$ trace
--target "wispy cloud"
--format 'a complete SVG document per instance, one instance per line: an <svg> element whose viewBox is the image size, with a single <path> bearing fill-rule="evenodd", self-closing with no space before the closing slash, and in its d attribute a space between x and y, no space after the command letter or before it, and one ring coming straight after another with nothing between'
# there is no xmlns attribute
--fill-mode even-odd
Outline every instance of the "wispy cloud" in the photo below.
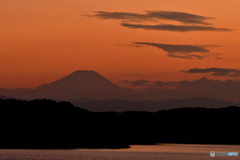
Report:
<svg viewBox="0 0 240 160"><path fill-rule="evenodd" d="M92 16L104 19L117 19L126 21L130 21L134 22L139 21L151 21L168 20L177 21L183 23L187 23L200 24L209 25L210 23L204 21L214 18L202 16L194 14L192 14L184 12L180 12L164 11L146 11L145 14L134 13L128 12L111 12L97 11L99 12L94 12L96 13Z"/></svg>
<svg viewBox="0 0 240 160"><path fill-rule="evenodd" d="M138 87L147 85L150 81L144 80L128 81L130 80L124 80L117 82L120 83L127 84L133 87L137 87L138 85Z"/></svg>
<svg viewBox="0 0 240 160"><path fill-rule="evenodd" d="M141 74L132 73L128 73L125 75L136 76L140 76Z"/></svg>
<svg viewBox="0 0 240 160"><path fill-rule="evenodd" d="M181 32L198 31L218 31L216 32L225 31L229 31L232 29L222 28L218 28L207 26L203 26L189 25L191 26L185 25L173 25L169 24L153 25L134 24L127 23L122 23L120 24L124 27L135 29L155 30L157 30L162 31L160 30L167 31Z"/></svg>
<svg viewBox="0 0 240 160"><path fill-rule="evenodd" d="M209 46L191 45L181 45L163 44L158 43L140 42L133 42L133 44L140 45L144 45L156 47L163 50L168 53L168 56L177 58L192 59L202 59L208 56L209 54L209 50L205 48Z"/></svg>
<svg viewBox="0 0 240 160"><path fill-rule="evenodd" d="M191 81L187 80L181 81L175 81L177 82L171 81L165 82L161 81L157 81L139 80L131 81L127 80L123 80L118 83L121 83L126 84L132 87L143 87L147 89L148 88L168 89L185 89L189 88L202 89L212 89L210 88L226 89L226 88L234 90L240 90L238 89L240 86L240 81L230 80L223 81L219 80L213 80L203 77L200 79L193 80Z"/></svg>
<svg viewBox="0 0 240 160"><path fill-rule="evenodd" d="M234 69L218 68L208 68L202 69L198 68L194 68L187 71L183 71L186 73L213 73L210 75L219 76L227 76L240 77L240 70Z"/></svg>
<svg viewBox="0 0 240 160"><path fill-rule="evenodd" d="M152 96L168 99L196 97L208 97L225 100L232 100L234 101L239 100L240 92L239 87L240 89L240 81L236 80L224 80L226 81L209 79L202 77L202 78L194 80L171 81L163 82L165 81L157 81L139 80L131 81L127 80L121 81L121 82L123 86L132 88L136 90L143 91L144 95L148 95L150 97L154 97Z"/></svg>
<svg viewBox="0 0 240 160"><path fill-rule="evenodd" d="M213 25L212 24L205 21L215 19L213 18L184 12L164 11L146 11L145 14L136 13L128 12L112 12L98 11L91 15L86 15L84 16L94 17L102 19L107 19L120 20L122 21L121 26L134 29L143 29L148 30L167 31L182 32L197 31L231 31L231 29L225 28L217 28L209 25ZM170 21L179 22L183 24L184 25L169 24L165 24L161 22L166 20ZM150 21L159 23L160 22L161 24L154 25L152 24L134 24L137 22L148 22Z"/></svg>

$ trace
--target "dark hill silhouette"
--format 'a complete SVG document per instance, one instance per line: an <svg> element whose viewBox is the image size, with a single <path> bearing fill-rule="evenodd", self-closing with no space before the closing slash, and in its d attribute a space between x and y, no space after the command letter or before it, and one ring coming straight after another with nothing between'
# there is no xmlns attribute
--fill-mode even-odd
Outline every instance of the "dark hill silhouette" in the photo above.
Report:
<svg viewBox="0 0 240 160"><path fill-rule="evenodd" d="M134 111L121 113L111 112L106 112L94 113L74 106L68 102L58 102L44 99L40 100L25 101L19 100L0 100L0 115L1 130L0 134L1 140L0 147L5 149L10 148L71 148L127 148L132 144L176 143L211 144L240 144L238 124L239 122L240 107L231 107L215 109L197 108L186 108L166 110L155 112L138 112Z"/></svg>
<svg viewBox="0 0 240 160"><path fill-rule="evenodd" d="M40 100L25 101L12 99L10 100L4 100L0 99L0 109L1 117L0 115L1 131L0 136L3 138L0 144L0 148L12 148L10 149L19 148L41 149L58 148L127 148L130 146L126 143L122 142L116 138L113 142L112 139L107 139L108 133L104 134L98 133L98 131L95 127L95 122L91 120L93 118L92 113L88 111L74 106L68 102L58 102L44 99Z"/></svg>
<svg viewBox="0 0 240 160"><path fill-rule="evenodd" d="M93 101L80 103L78 102L71 102L75 105L81 108L87 109L87 110L95 112L107 112L112 111L116 112L133 111L145 111L154 112L165 109L183 108L186 107L195 107L216 108L221 108L235 105L234 103L203 97L194 97L196 98L182 99L175 99L164 101L138 101L122 100L116 99L100 101Z"/></svg>

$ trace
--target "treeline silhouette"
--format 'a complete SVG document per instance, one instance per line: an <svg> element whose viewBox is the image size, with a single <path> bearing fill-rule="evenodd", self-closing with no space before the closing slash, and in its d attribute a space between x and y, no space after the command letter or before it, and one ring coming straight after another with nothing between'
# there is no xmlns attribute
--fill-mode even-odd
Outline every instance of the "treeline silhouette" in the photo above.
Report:
<svg viewBox="0 0 240 160"><path fill-rule="evenodd" d="M240 132L239 128L240 112L240 107L231 106L226 108L215 109L197 108L188 108L165 110L154 112L138 112L134 111L118 113L116 112L91 112L74 106L68 102L56 102L48 99L27 101L11 99L7 100L0 99L0 119L1 129L0 136L1 138L0 147L5 149L10 148L46 149L55 148L127 148L132 144L176 143L216 144L240 144Z"/></svg>

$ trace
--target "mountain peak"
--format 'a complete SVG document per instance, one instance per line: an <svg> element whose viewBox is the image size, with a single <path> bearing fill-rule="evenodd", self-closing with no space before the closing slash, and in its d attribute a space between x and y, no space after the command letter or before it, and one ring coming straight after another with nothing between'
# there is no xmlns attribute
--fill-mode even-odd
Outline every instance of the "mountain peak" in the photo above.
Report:
<svg viewBox="0 0 240 160"><path fill-rule="evenodd" d="M82 77L93 75L101 75L99 74L93 70L77 70L75 71L69 75L65 77L74 76L78 76L78 75Z"/></svg>
<svg viewBox="0 0 240 160"><path fill-rule="evenodd" d="M62 78L47 85L44 85L44 87L48 87L67 88L78 88L90 90L93 89L101 89L116 88L120 88L102 76L98 73L93 70L77 70L72 73Z"/></svg>
<svg viewBox="0 0 240 160"><path fill-rule="evenodd" d="M98 73L93 70L77 70L75 71L71 74L76 73Z"/></svg>
<svg viewBox="0 0 240 160"><path fill-rule="evenodd" d="M38 93L40 95L39 97L47 96L53 99L55 98L67 100L85 97L93 99L105 99L110 97L111 98L116 98L118 95L122 90L120 87L114 84L108 80L98 73L92 70L76 70L70 74L60 79L49 84L43 85L37 87Z"/></svg>

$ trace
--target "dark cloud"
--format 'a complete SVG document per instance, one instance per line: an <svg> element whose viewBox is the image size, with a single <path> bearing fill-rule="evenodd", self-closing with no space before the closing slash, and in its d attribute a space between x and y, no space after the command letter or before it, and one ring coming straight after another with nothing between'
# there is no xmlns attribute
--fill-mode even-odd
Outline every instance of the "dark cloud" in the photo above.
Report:
<svg viewBox="0 0 240 160"><path fill-rule="evenodd" d="M240 73L235 73L237 74L232 74L229 76L236 77L240 77Z"/></svg>
<svg viewBox="0 0 240 160"><path fill-rule="evenodd" d="M140 76L141 74L129 73L126 75L136 76Z"/></svg>
<svg viewBox="0 0 240 160"><path fill-rule="evenodd" d="M124 80L120 81L120 83L124 83L129 85L132 87L139 87L152 88L167 89L165 88L172 89L185 89L189 88L200 89L210 89L212 88L225 89L227 88L233 90L239 90L240 86L240 81L230 80L223 81L219 80L213 80L202 77L201 79L197 79L192 81L187 80L174 82L175 81L162 82L164 81L156 81L138 80L134 81Z"/></svg>
<svg viewBox="0 0 240 160"><path fill-rule="evenodd" d="M128 80L121 80L123 81L119 81L119 83L127 84L133 87L139 87L144 86L150 82L151 81L143 80L130 81Z"/></svg>
<svg viewBox="0 0 240 160"><path fill-rule="evenodd" d="M104 19L111 19L120 20L122 21L121 25L124 27L135 29L155 30L162 31L186 32L193 31L229 31L232 29L222 28L216 28L208 25L213 25L210 23L206 22L206 20L214 19L213 18L184 12L162 11L146 11L145 14L134 13L130 12L112 12L98 11L93 15L83 15L85 16L94 17ZM150 22L148 21L156 22L160 22L165 20L169 20L182 23L185 25L166 24L162 24L162 23L157 25L147 24L135 24L132 22ZM128 23L131 22L133 23Z"/></svg>
<svg viewBox="0 0 240 160"><path fill-rule="evenodd" d="M153 21L166 20L170 20L177 21L182 23L186 23L201 24L207 25L211 24L204 21L208 20L213 18L197 15L184 12L180 12L162 11L146 11L146 14L133 13L127 12L110 12L98 11L92 16L104 19L117 19L126 21L130 21L134 22L138 21Z"/></svg>
<svg viewBox="0 0 240 160"><path fill-rule="evenodd" d="M198 68L195 68L191 69L187 71L184 72L187 73L212 73L212 75L217 76L227 76L240 77L240 70L234 69L217 68L208 68L202 69Z"/></svg>
<svg viewBox="0 0 240 160"><path fill-rule="evenodd" d="M146 45L156 47L163 50L168 53L168 56L177 58L192 59L202 59L208 56L208 54L209 50L205 48L209 46L190 45L181 45L163 44L157 43L139 42L133 42L133 44L140 45Z"/></svg>
<svg viewBox="0 0 240 160"><path fill-rule="evenodd" d="M157 25L152 25L134 24L126 23L122 23L120 24L124 27L135 29L155 30L161 30L168 31L181 32L198 31L219 31L217 32L224 31L229 31L232 29L222 28L218 28L207 26L202 26L190 25L192 26L180 25L165 24Z"/></svg>
<svg viewBox="0 0 240 160"><path fill-rule="evenodd" d="M127 80L121 80L123 81L119 81L119 83L126 84L132 87L137 87L152 88L176 88L174 87L178 86L178 82L168 82L156 81L140 80L131 81Z"/></svg>
<svg viewBox="0 0 240 160"><path fill-rule="evenodd" d="M172 81L165 82L163 81L148 81L146 80L147 83L145 83L140 86L135 84L136 81L120 81L124 84L125 88L127 86L134 88L134 89L142 91L141 94L146 95L146 97L157 98L161 97L161 99L177 99L195 97L209 97L223 100L227 100L236 101L240 102L240 89L239 91L240 85L240 81L234 80L224 80L226 81L208 79L203 77L204 78L194 80ZM143 81L145 80L141 80L139 81Z"/></svg>
<svg viewBox="0 0 240 160"><path fill-rule="evenodd" d="M140 48L145 46L133 44L119 44L115 46L123 47L127 47L132 46L130 47L135 47Z"/></svg>
<svg viewBox="0 0 240 160"><path fill-rule="evenodd" d="M199 55L186 53L172 53L167 55L170 57L178 58L189 59L197 59L201 60L207 57L209 55L207 54L203 54Z"/></svg>
<svg viewBox="0 0 240 160"><path fill-rule="evenodd" d="M163 49L165 51L169 53L182 52L190 53L195 52L208 52L210 51L205 48L206 47L195 45L178 45L164 44L156 43L140 42L132 42L135 44L143 45L147 45L159 48L159 49Z"/></svg>

